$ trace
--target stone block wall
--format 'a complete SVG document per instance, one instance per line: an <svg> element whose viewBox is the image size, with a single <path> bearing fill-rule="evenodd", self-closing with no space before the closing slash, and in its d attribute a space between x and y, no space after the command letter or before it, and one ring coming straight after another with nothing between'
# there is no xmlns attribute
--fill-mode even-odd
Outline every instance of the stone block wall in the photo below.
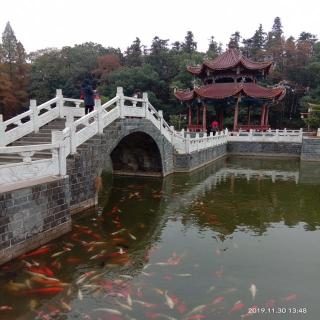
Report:
<svg viewBox="0 0 320 320"><path fill-rule="evenodd" d="M198 152L194 152L190 154L175 154L174 169L175 172L188 172L198 168L211 162L226 155L227 153L227 148L226 144L218 146L211 148L205 149Z"/></svg>
<svg viewBox="0 0 320 320"><path fill-rule="evenodd" d="M283 142L246 142L235 141L231 142L228 142L227 147L228 154L239 155L265 156L280 157L284 156L287 157L300 157L301 149L301 143Z"/></svg>
<svg viewBox="0 0 320 320"><path fill-rule="evenodd" d="M71 223L69 211L69 203L70 195L68 178L49 178L47 179L42 179L35 184L22 186L14 190L0 193L0 264L10 260L22 254L48 242L69 231L71 227Z"/></svg>
<svg viewBox="0 0 320 320"><path fill-rule="evenodd" d="M303 140L301 154L301 160L304 161L320 161L320 138L314 137L304 137Z"/></svg>

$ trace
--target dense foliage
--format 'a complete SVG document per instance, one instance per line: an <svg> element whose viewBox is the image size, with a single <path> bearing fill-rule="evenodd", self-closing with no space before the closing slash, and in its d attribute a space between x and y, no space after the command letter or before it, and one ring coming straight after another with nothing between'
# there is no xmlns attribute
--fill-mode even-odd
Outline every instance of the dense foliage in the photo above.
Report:
<svg viewBox="0 0 320 320"><path fill-rule="evenodd" d="M188 31L184 40L171 43L169 39L161 39L155 35L150 48L143 45L138 37L124 51L90 42L60 49L48 48L26 54L22 44L17 40L9 22L3 32L0 50L0 112L8 117L20 112L23 105L27 105L27 99L32 98L40 102L50 99L55 93L55 88L61 88L65 96L79 98L80 88L84 78L91 78L95 86L103 96L110 97L114 96L117 86L123 86L126 95L132 95L135 90L148 91L152 103L159 109L163 109L166 118L186 112L186 107L177 101L173 94L175 88L191 88L199 83L186 70L187 65L200 63L205 58L213 58L223 52L222 45L212 36L209 40L207 52L199 52L192 32ZM239 31L235 31L230 38L230 43L239 48L245 56L257 61L272 58L276 64L265 85L273 85L280 82L288 88L285 100L271 108L270 121L273 126L301 126L300 112L306 111L307 102L320 102L320 43L313 34L303 31L296 40L292 37L284 38L281 21L277 16L270 32L265 32L260 24L250 39L243 39ZM226 122L232 123L232 112L225 111ZM172 121L182 123L180 118L171 117ZM214 114L214 108L209 108L209 113Z"/></svg>

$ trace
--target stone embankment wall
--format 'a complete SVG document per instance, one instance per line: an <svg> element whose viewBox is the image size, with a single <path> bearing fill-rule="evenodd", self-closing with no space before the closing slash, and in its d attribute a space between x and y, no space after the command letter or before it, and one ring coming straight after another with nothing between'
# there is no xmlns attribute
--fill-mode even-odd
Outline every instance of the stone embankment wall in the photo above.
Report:
<svg viewBox="0 0 320 320"><path fill-rule="evenodd" d="M54 239L67 232L71 229L71 222L69 208L70 195L68 178L46 178L38 180L31 185L24 183L18 186L15 186L15 190L6 189L8 190L2 193L0 188L0 264L10 260L22 254L40 246Z"/></svg>
<svg viewBox="0 0 320 320"><path fill-rule="evenodd" d="M227 154L227 145L225 144L221 145L215 147L202 150L188 154L175 154L174 165L174 172L189 172L220 158Z"/></svg>
<svg viewBox="0 0 320 320"><path fill-rule="evenodd" d="M243 155L258 156L281 157L300 157L301 151L301 143L285 142L254 142L234 141L232 142L228 142L227 149L228 154L235 155Z"/></svg>
<svg viewBox="0 0 320 320"><path fill-rule="evenodd" d="M320 161L320 138L318 137L304 137L303 140L301 154L301 160L304 161Z"/></svg>

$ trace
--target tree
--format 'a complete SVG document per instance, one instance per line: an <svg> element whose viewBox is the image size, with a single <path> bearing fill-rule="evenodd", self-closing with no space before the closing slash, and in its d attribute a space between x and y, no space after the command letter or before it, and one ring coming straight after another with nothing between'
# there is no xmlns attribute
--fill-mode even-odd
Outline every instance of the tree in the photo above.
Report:
<svg viewBox="0 0 320 320"><path fill-rule="evenodd" d="M222 47L220 42L219 44L215 41L214 36L211 36L209 40L209 44L207 52L208 57L213 58L214 58L218 55L222 53Z"/></svg>
<svg viewBox="0 0 320 320"><path fill-rule="evenodd" d="M260 55L265 47L266 41L266 34L263 30L262 24L260 24L258 29L255 32L252 38L252 44L251 55L255 58L259 58Z"/></svg>
<svg viewBox="0 0 320 320"><path fill-rule="evenodd" d="M13 67L14 63L18 60L18 55L17 50L18 42L15 35L13 30L10 24L10 22L7 22L5 29L2 35L2 47L3 63L7 64L9 67L9 74L11 82L13 79L13 71L14 73Z"/></svg>
<svg viewBox="0 0 320 320"><path fill-rule="evenodd" d="M182 44L182 49L186 52L190 54L193 52L195 52L197 48L197 42L194 41L194 36L192 32L193 31L188 31L186 37L185 35L185 40Z"/></svg>
<svg viewBox="0 0 320 320"><path fill-rule="evenodd" d="M109 54L107 55L99 56L97 59L98 64L98 68L93 71L93 72L99 79L104 80L105 80L110 73L122 67L121 66L120 60L118 55L113 54Z"/></svg>
<svg viewBox="0 0 320 320"><path fill-rule="evenodd" d="M140 39L137 37L136 37L131 46L129 46L125 52L125 64L130 67L141 66L143 62L142 55L142 51L141 49L142 47Z"/></svg>
<svg viewBox="0 0 320 320"><path fill-rule="evenodd" d="M239 31L237 31L231 35L228 46L231 47L239 49L239 47L241 36Z"/></svg>
<svg viewBox="0 0 320 320"><path fill-rule="evenodd" d="M12 83L7 73L8 72L3 71L5 65L1 64L0 65L0 114L2 114L3 115L5 120L15 115L15 107L17 104L17 100L13 93Z"/></svg>

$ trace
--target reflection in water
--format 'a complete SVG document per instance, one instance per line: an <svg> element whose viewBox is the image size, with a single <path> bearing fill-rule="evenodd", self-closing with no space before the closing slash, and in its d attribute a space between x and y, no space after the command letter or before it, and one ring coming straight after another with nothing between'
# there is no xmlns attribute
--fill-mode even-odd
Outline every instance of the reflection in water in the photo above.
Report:
<svg viewBox="0 0 320 320"><path fill-rule="evenodd" d="M315 244L320 241L319 179L310 174L310 166L304 167L295 160L285 161L238 158L234 157L217 161L211 165L192 173L172 175L165 179L116 177L103 176L103 188L100 195L100 208L83 214L74 221L72 232L42 248L1 267L0 284L0 319L214 319L255 319L263 316L248 314L248 308L258 306L266 319L316 319L320 311L317 299L320 250Z"/></svg>

